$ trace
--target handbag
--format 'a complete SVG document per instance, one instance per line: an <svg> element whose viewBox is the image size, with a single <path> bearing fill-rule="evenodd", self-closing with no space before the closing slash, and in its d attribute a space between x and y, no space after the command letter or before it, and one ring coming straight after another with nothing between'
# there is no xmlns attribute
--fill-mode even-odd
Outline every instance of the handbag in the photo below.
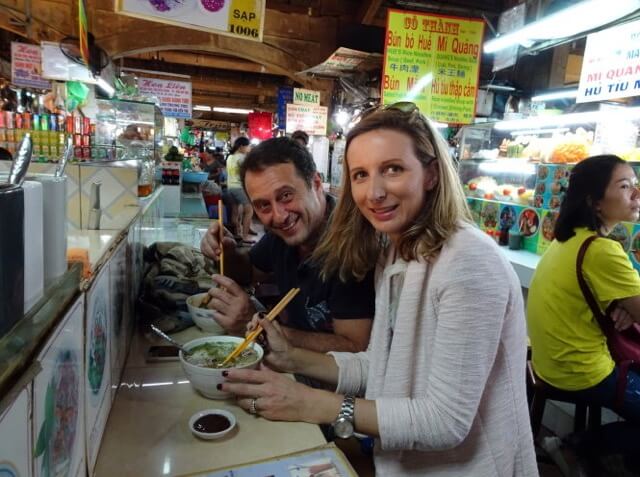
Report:
<svg viewBox="0 0 640 477"><path fill-rule="evenodd" d="M614 322L611 317L611 313L617 305L617 301L612 301L603 314L592 292L587 284L582 271L582 266L588 246L599 237L594 235L586 239L581 246L578 253L576 267L578 282L583 295L607 340L607 345L612 358L618 367L618 374L614 404L614 409L621 410L623 404L629 368L640 366L640 325L635 323L625 330L619 331L615 329Z"/></svg>

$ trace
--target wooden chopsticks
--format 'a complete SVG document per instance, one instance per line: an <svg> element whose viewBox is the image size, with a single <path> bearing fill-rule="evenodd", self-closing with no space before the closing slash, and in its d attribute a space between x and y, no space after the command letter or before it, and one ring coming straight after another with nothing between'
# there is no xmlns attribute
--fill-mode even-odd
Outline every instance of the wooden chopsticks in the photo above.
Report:
<svg viewBox="0 0 640 477"><path fill-rule="evenodd" d="M259 335L263 330L262 326L258 325L256 329L246 336L245 340L236 347L225 359L222 364L223 366L243 352ZM268 314L265 319L272 321L287 305L296 295L301 290L298 288L292 288Z"/></svg>
<svg viewBox="0 0 640 477"><path fill-rule="evenodd" d="M218 199L218 219L220 238L219 236L220 249L219 274L224 276L224 252L223 239L224 235L223 214L223 206L222 199ZM207 293L200 303L199 308L206 308L211 298L211 295Z"/></svg>

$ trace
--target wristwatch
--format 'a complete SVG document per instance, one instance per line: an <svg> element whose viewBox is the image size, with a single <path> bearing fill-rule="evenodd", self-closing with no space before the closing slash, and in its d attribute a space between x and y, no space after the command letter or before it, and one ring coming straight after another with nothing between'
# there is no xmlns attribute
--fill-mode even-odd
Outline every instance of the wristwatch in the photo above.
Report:
<svg viewBox="0 0 640 477"><path fill-rule="evenodd" d="M350 394L346 394L343 400L339 414L333 424L333 428L336 436L343 439L350 438L354 433L354 420L355 400L355 396Z"/></svg>

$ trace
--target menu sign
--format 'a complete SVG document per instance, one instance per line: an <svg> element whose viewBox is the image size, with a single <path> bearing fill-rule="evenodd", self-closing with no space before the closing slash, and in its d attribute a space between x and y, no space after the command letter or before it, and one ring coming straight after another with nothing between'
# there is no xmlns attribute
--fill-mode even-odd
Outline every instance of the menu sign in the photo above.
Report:
<svg viewBox="0 0 640 477"><path fill-rule="evenodd" d="M34 45L16 42L11 42L11 80L13 84L17 86L38 88L41 89L47 89L51 88L51 83L42 77L41 47L38 45Z"/></svg>
<svg viewBox="0 0 640 477"><path fill-rule="evenodd" d="M192 112L192 84L188 82L147 78L140 77L138 81L139 92L144 95L158 98L158 106L165 117L184 118L191 118Z"/></svg>
<svg viewBox="0 0 640 477"><path fill-rule="evenodd" d="M239 37L250 40L262 41L265 12L265 0L120 0L116 0L116 11L122 14L139 18L171 24L182 27L203 30L219 34Z"/></svg>
<svg viewBox="0 0 640 477"><path fill-rule="evenodd" d="M588 36L586 44L576 102L580 103L607 100L640 95L640 20L608 29Z"/></svg>
<svg viewBox="0 0 640 477"><path fill-rule="evenodd" d="M315 105L303 104L287 104L286 119L286 133L292 133L297 130L302 130L311 135L326 135L328 111L327 107Z"/></svg>
<svg viewBox="0 0 640 477"><path fill-rule="evenodd" d="M387 22L382 83L382 104L390 104L401 101L413 101L424 114L434 120L448 123L467 124L472 122L474 116L484 24L482 20L467 19L455 17L394 10L389 10Z"/></svg>

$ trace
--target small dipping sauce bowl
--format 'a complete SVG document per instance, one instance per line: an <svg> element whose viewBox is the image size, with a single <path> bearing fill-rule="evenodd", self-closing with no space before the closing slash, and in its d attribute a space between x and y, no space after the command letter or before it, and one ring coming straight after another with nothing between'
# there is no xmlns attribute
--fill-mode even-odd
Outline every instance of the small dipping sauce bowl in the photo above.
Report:
<svg viewBox="0 0 640 477"><path fill-rule="evenodd" d="M236 418L231 412L221 409L206 409L193 414L189 420L189 428L194 435L202 439L209 440L221 438L230 432L236 425Z"/></svg>

